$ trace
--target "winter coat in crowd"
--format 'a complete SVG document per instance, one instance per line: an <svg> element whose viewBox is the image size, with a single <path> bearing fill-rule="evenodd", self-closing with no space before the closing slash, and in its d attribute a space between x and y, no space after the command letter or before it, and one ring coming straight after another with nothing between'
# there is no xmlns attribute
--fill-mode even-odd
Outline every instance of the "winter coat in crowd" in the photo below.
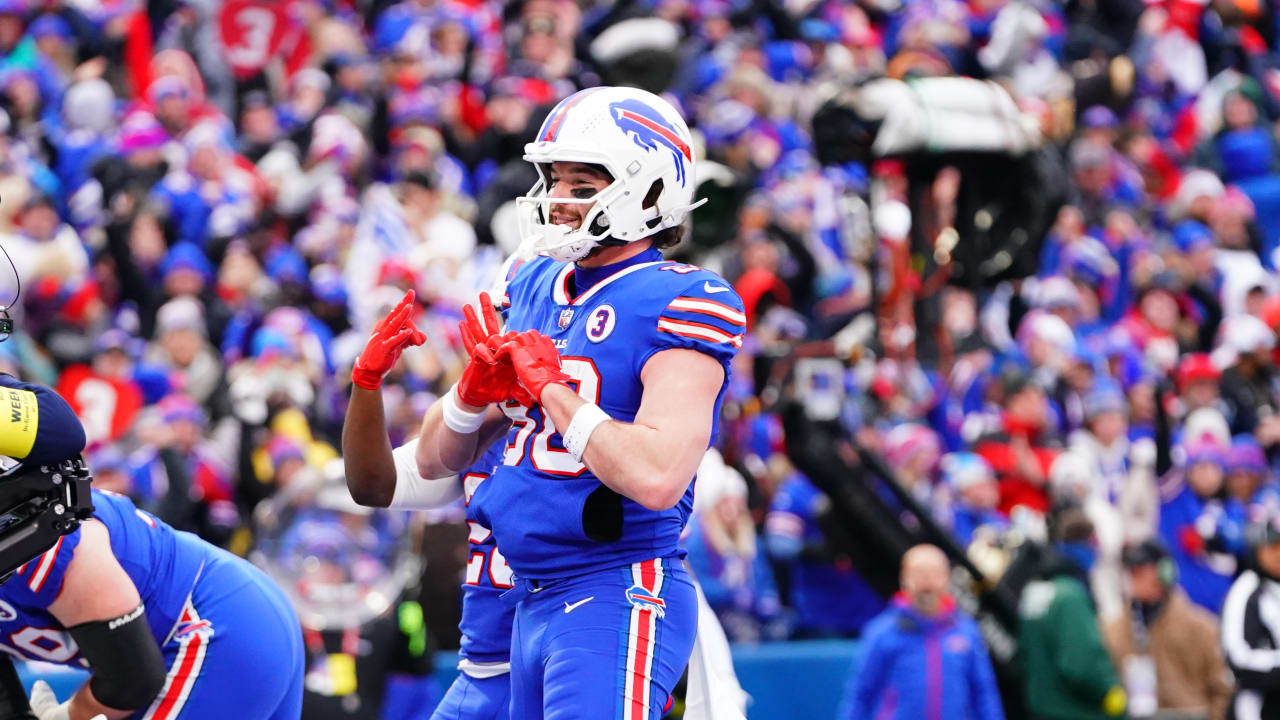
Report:
<svg viewBox="0 0 1280 720"><path fill-rule="evenodd" d="M954 602L947 598L945 608L938 617L928 617L913 608L905 596L899 594L888 608L868 624L862 637L861 654L848 683L839 718L845 720L868 718L902 720L1003 720L1004 714L987 650L974 620L954 607Z"/></svg>
<svg viewBox="0 0 1280 720"><path fill-rule="evenodd" d="M1124 545L1140 542L1154 536L1157 530L1160 503L1154 475L1155 444L1145 439L1134 442L1123 436L1105 447L1091 432L1082 429L1072 434L1067 451L1058 457L1051 470L1051 482L1055 497L1080 503L1095 528L1098 542L1098 561L1091 573L1093 587L1098 589L1099 616L1110 618L1121 612L1124 601L1120 555Z"/></svg>
<svg viewBox="0 0 1280 720"><path fill-rule="evenodd" d="M1237 570L1237 553L1243 549L1243 508L1234 500L1215 497L1202 498L1181 481L1176 480L1161 487L1161 493L1167 497L1161 508L1160 533L1178 566L1180 585L1194 602L1215 614L1219 612Z"/></svg>
<svg viewBox="0 0 1280 720"><path fill-rule="evenodd" d="M1019 652L1024 673L1027 703L1031 717L1046 720L1103 720L1123 713L1123 694L1117 702L1117 675L1102 643L1095 610L1083 572L1068 559L1051 550L1039 578L1024 587L1020 600Z"/></svg>
<svg viewBox="0 0 1280 720"><path fill-rule="evenodd" d="M1219 642L1218 620L1210 613L1192 602L1181 589L1174 587L1159 607L1146 610L1131 607L1104 625L1104 639L1116 668L1122 668L1134 656L1148 655L1154 663L1156 684L1155 692L1159 710L1172 710L1202 713L1211 720L1223 720L1232 690L1232 685Z"/></svg>

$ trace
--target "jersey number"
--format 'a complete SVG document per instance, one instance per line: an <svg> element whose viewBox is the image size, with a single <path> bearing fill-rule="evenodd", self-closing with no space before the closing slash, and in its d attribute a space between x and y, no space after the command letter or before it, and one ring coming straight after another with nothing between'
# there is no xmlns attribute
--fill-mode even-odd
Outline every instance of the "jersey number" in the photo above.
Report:
<svg viewBox="0 0 1280 720"><path fill-rule="evenodd" d="M269 9L254 7L245 7L238 12L231 21L239 32L239 45L227 44L226 53L231 64L247 68L259 68L265 64L268 58L272 36L277 21L276 14Z"/></svg>
<svg viewBox="0 0 1280 720"><path fill-rule="evenodd" d="M495 587L505 589L513 587L513 572L496 545L487 552L473 552L467 564L465 582L469 585L478 585L485 569L485 560L488 555L488 571L491 584ZM465 504L469 505L471 499L479 485L490 477L485 473L467 473L463 478ZM469 544L483 544L491 537L492 532L479 522L467 521L469 532Z"/></svg>
<svg viewBox="0 0 1280 720"><path fill-rule="evenodd" d="M27 626L9 635L13 647L0 644L1 649L19 657L32 658L60 664L68 663L79 651L77 645L66 632L52 629L43 629Z"/></svg>
<svg viewBox="0 0 1280 720"><path fill-rule="evenodd" d="M488 557L487 570L491 584L497 588L508 589L513 587L513 572L496 545L486 552L473 552L467 564L465 581L467 585L479 585L482 575L485 571L486 557ZM470 543L475 544L485 543L491 535L491 531L476 521L468 521Z"/></svg>
<svg viewBox="0 0 1280 720"><path fill-rule="evenodd" d="M502 408L518 429L507 446L503 461L505 465L512 466L518 465L528 453L535 469L549 474L571 477L578 476L586 470L586 466L577 460L563 447L552 447L551 440L554 435L559 445L559 435L541 407L527 408L515 403L508 403ZM581 357L562 357L562 371L569 375L577 393L584 400L591 403L599 403L601 378L592 360Z"/></svg>

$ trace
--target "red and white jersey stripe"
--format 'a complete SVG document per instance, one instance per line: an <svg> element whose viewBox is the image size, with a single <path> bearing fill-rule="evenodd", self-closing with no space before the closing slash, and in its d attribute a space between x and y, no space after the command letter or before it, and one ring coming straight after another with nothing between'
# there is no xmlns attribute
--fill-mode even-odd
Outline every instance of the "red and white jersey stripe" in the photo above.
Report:
<svg viewBox="0 0 1280 720"><path fill-rule="evenodd" d="M739 349L742 345L742 334L731 335L712 326L694 322L660 318L658 322L658 330L685 337L713 342L730 344Z"/></svg>
<svg viewBox="0 0 1280 720"><path fill-rule="evenodd" d="M657 720L651 712L652 665L655 646L656 627L659 612L656 606L634 602L631 612L625 676L623 720ZM655 598L659 598L664 585L664 574L660 559L633 563L631 572L634 584L642 588Z"/></svg>
<svg viewBox="0 0 1280 720"><path fill-rule="evenodd" d="M180 645L166 678L164 685L142 720L171 720L178 717L198 680L212 632L211 623L200 618L190 600L188 600L175 631L174 638Z"/></svg>
<svg viewBox="0 0 1280 720"><path fill-rule="evenodd" d="M746 321L745 313L730 306L719 302L700 298L679 297L668 304L668 309L708 315L726 322L739 326L739 330L745 329Z"/></svg>
<svg viewBox="0 0 1280 720"><path fill-rule="evenodd" d="M61 536L52 547L38 558L32 561L36 563L35 568L28 580L28 586L32 592L39 593L45 585L58 553L66 536ZM28 562L19 569L20 574L32 563Z"/></svg>

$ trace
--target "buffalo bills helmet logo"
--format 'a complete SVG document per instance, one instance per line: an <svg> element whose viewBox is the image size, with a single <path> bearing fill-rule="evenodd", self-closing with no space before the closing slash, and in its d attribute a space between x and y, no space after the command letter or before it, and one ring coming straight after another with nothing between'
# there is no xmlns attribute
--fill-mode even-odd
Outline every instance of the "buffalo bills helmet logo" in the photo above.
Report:
<svg viewBox="0 0 1280 720"><path fill-rule="evenodd" d="M691 149L676 129L663 117L661 113L638 99L626 99L610 104L610 112L616 124L624 134L629 134L637 145L650 151L659 149L660 145L671 151L676 168L676 174L681 186L685 185L685 160L692 161Z"/></svg>
<svg viewBox="0 0 1280 720"><path fill-rule="evenodd" d="M654 595L640 585L633 585L626 592L626 596L629 602L635 607L641 609L647 609L651 610L659 617L665 617L665 600Z"/></svg>

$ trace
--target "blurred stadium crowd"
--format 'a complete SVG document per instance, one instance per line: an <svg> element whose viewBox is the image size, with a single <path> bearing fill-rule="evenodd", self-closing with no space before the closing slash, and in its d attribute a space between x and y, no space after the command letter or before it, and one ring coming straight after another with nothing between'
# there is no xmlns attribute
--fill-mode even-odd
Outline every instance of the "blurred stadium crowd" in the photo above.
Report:
<svg viewBox="0 0 1280 720"><path fill-rule="evenodd" d="M675 256L720 271L745 299L750 330L731 383L719 456L708 458L688 536L689 559L733 640L855 635L889 600L829 526L831 498L791 462L780 403L788 397L841 428L859 448L883 457L908 495L998 577L1008 537L1047 539L1045 515L1062 502L1080 506L1094 528L1093 598L1104 621L1127 611L1121 552L1144 538L1162 539L1189 599L1215 615L1248 553L1246 526L1280 509L1280 348L1280 180L1274 123L1280 119L1279 19L1273 5L1242 0L1113 0L1015 3L1002 0L659 0L498 2L486 0L0 0L0 238L22 281L16 340L0 345L0 370L56 387L77 409L88 432L96 485L128 495L169 522L246 555L255 547L333 559L323 568L295 562L296 588L388 576L402 532L399 522L281 527L279 504L351 514L334 463L350 367L372 324L411 286L428 345L406 353L386 391L395 444L410 437L429 402L452 384L464 362L455 323L518 243L511 201L536 179L520 152L552 104L581 87L626 81L665 93L684 110L707 158L699 192L712 200ZM876 77L910 80L951 76L994 80L1060 165L1062 202L1052 207L1030 251L1030 272L984 278L952 272L945 239L979 175L946 162L922 180L911 156L834 152L867 122L833 137L818 119L840 111L840 94ZM456 602L460 545L427 564L432 591ZM431 529L461 522L456 508L414 523L413 537L458 538ZM452 628L431 626L442 647Z"/></svg>

